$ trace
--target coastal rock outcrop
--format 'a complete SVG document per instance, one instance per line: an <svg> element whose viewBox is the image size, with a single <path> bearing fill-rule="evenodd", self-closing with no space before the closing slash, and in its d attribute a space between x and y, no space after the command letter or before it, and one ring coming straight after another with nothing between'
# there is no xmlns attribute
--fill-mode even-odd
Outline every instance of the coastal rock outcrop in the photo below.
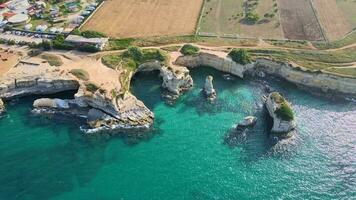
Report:
<svg viewBox="0 0 356 200"><path fill-rule="evenodd" d="M210 74L208 77L207 75L204 86L203 91L206 96L208 100L212 101L216 99L216 92L213 86L212 80L213 82L213 78Z"/></svg>
<svg viewBox="0 0 356 200"><path fill-rule="evenodd" d="M43 98L35 100L33 104L33 112L41 114L67 114L79 117L83 117L87 118L88 128L83 128L82 130L88 133L104 130L127 129L135 129L148 128L152 125L154 116L152 112L140 101L135 97L129 93L128 93L122 97L118 97L111 99L107 98L102 94L90 94L83 89L81 87L75 95L75 99L55 99Z"/></svg>
<svg viewBox="0 0 356 200"><path fill-rule="evenodd" d="M4 111L5 113L5 107L4 103L0 97L0 116Z"/></svg>
<svg viewBox="0 0 356 200"><path fill-rule="evenodd" d="M175 95L180 95L180 93L191 88L193 85L193 80L189 73L189 70L185 67L173 65L167 66L163 65L159 62L146 62L148 63L141 64L138 68L135 73L143 71L149 71L158 70L160 71L160 75L163 79L162 86L164 88Z"/></svg>
<svg viewBox="0 0 356 200"><path fill-rule="evenodd" d="M296 125L295 121L294 120L294 114L292 109L286 99L277 92L272 92L267 96L265 104L269 114L273 119L273 125L271 131L273 133L279 134L282 136L288 136L291 131L295 129Z"/></svg>

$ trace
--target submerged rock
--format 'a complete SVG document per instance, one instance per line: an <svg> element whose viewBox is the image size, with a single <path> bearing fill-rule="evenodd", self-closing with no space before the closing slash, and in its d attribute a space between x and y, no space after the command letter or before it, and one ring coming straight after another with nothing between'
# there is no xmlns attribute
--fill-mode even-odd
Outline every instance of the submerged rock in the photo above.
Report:
<svg viewBox="0 0 356 200"><path fill-rule="evenodd" d="M294 114L287 100L277 92L271 92L266 99L265 104L270 116L273 118L273 125L271 131L273 133L279 134L284 137L288 135L291 131L295 129L296 125L295 121L294 120Z"/></svg>
<svg viewBox="0 0 356 200"><path fill-rule="evenodd" d="M5 113L5 107L4 103L0 97L0 113L1 115L4 111Z"/></svg>
<svg viewBox="0 0 356 200"><path fill-rule="evenodd" d="M242 120L239 122L237 127L243 127L254 126L256 123L257 122L257 118L253 116L248 116L246 117Z"/></svg>
<svg viewBox="0 0 356 200"><path fill-rule="evenodd" d="M213 86L212 80L213 82L213 78L210 74L209 76L207 76L205 81L204 88L204 93L206 96L208 100L212 101L216 99L216 92Z"/></svg>

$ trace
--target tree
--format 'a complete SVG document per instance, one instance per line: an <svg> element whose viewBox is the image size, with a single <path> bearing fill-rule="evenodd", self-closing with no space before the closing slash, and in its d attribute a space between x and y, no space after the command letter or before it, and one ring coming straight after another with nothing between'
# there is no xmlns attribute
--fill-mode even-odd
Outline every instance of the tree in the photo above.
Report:
<svg viewBox="0 0 356 200"><path fill-rule="evenodd" d="M252 60L251 57L248 52L244 49L234 49L228 54L231 58L231 59L237 63L244 65L249 64L247 63L251 63Z"/></svg>
<svg viewBox="0 0 356 200"><path fill-rule="evenodd" d="M200 50L199 48L190 44L186 44L181 48L180 52L184 55L196 55Z"/></svg>
<svg viewBox="0 0 356 200"><path fill-rule="evenodd" d="M245 17L246 20L250 22L255 23L260 19L257 13L252 12L248 12Z"/></svg>

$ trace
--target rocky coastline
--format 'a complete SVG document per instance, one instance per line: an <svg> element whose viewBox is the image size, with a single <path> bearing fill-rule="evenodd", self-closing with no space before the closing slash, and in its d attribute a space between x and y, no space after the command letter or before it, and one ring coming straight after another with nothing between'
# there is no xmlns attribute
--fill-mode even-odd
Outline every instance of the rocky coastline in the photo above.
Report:
<svg viewBox="0 0 356 200"><path fill-rule="evenodd" d="M227 53L207 51L202 50L199 54L192 56L182 56L178 57L175 63L184 66L190 67L207 66L212 67L220 71L232 74L242 78L246 75L264 77L266 74L272 76L281 78L302 88L309 88L325 94L329 93L338 94L345 96L350 96L356 98L356 80L355 78L340 76L319 71L317 72L313 72L291 63L277 61L265 58L259 58L249 64L245 65L238 64L228 57Z"/></svg>
<svg viewBox="0 0 356 200"><path fill-rule="evenodd" d="M84 81L70 73L71 67L65 68L39 67L27 74L19 69L15 69L15 73L8 73L0 79L0 98L6 100L28 95L44 95L73 90L77 91L73 99L37 99L33 105L33 112L39 114L63 113L87 119L88 128L84 131L89 133L103 130L126 129L148 129L153 123L154 115L144 104L128 91L119 94L121 83L117 80L109 87L105 86L108 82L98 83L99 87L93 90L88 87L88 81ZM221 71L243 78L247 75L258 76L267 75L280 77L289 82L305 87L316 88L324 92L333 92L356 96L356 79L318 72L311 72L287 63L275 61L263 58L257 59L249 64L243 65L234 62L225 52L201 50L198 54L185 56L176 51L171 53L169 62L149 61L138 66L136 70L129 75L129 80L138 72L158 70L162 79L162 87L169 91L171 99L177 98L180 94L193 86L193 80L189 73L188 67L209 66ZM280 125L275 125L272 131L282 133L291 131L295 126L276 118L275 122ZM208 77L204 87L204 91L209 99L213 99L217 96L212 84L212 78ZM266 106L272 118L276 105L269 96L266 101ZM103 66L109 75L118 72ZM5 110L3 102L0 106L0 112Z"/></svg>

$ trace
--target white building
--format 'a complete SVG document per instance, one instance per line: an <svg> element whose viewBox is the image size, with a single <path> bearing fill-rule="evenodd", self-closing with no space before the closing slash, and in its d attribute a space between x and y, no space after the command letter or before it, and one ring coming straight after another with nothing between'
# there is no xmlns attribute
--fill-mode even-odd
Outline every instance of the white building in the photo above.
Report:
<svg viewBox="0 0 356 200"><path fill-rule="evenodd" d="M81 45L89 44L92 45L96 46L98 49L102 50L108 42L109 40L109 38L86 38L81 36L75 35L70 35L64 40L66 41L80 46Z"/></svg>

